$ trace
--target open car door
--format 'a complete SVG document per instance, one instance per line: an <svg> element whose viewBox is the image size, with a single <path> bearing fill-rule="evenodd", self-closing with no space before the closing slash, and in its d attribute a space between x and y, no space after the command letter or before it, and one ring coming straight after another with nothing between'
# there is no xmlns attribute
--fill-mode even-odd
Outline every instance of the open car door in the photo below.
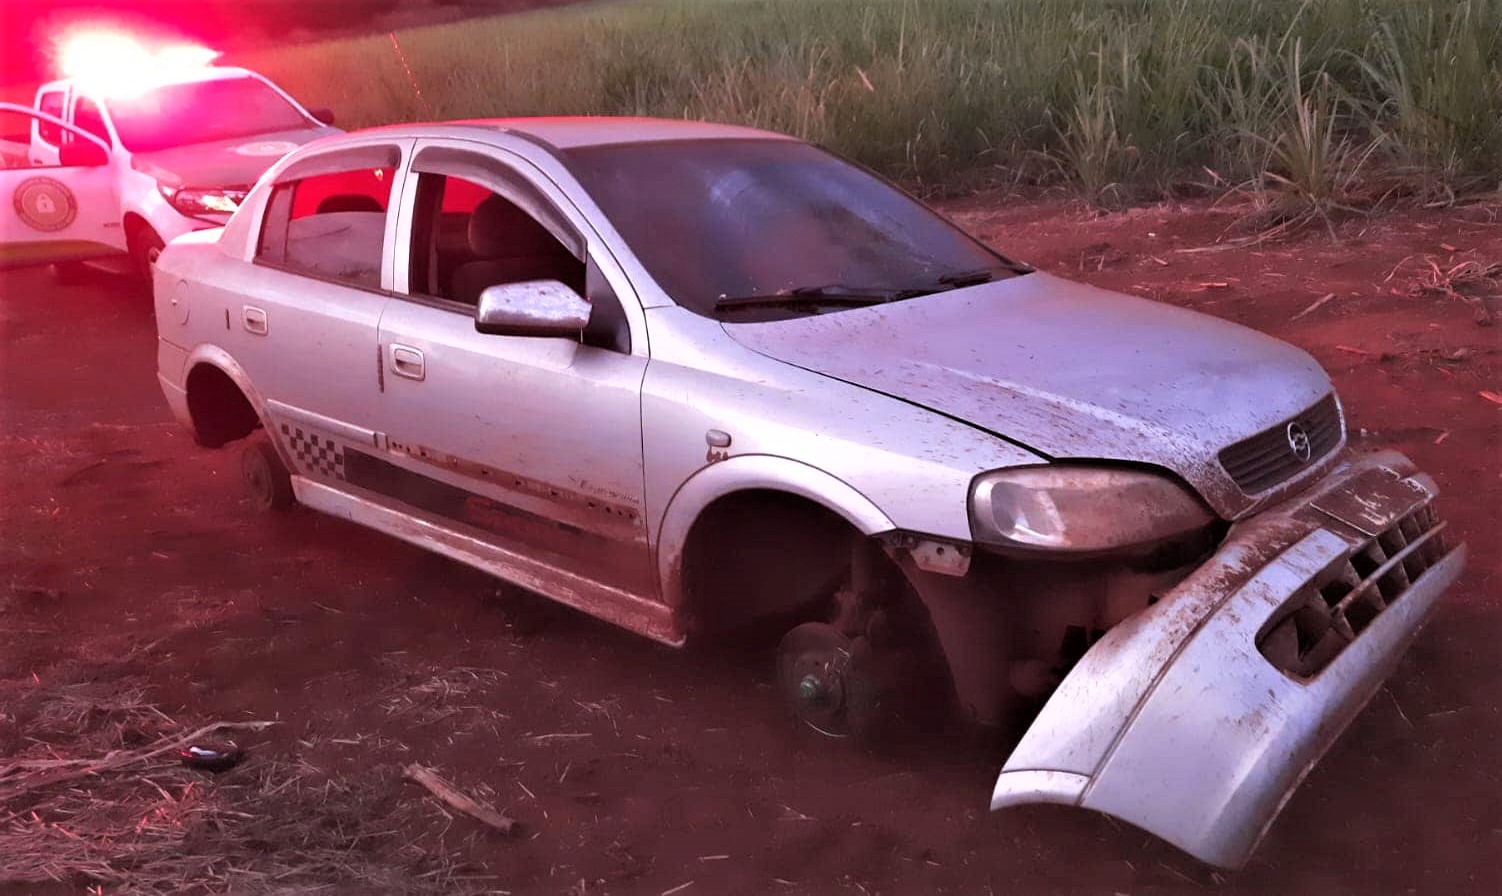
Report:
<svg viewBox="0 0 1502 896"><path fill-rule="evenodd" d="M76 128L55 117L26 106L0 102L0 268L84 260L123 252L125 247L119 217L118 189L107 145L93 135ZM33 124L66 135L58 164L33 162L29 150Z"/></svg>

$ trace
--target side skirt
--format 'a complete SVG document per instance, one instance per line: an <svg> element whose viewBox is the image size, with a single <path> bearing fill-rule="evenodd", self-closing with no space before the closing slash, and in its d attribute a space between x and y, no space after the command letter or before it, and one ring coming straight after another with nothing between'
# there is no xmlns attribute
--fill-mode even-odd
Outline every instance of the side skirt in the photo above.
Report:
<svg viewBox="0 0 1502 896"><path fill-rule="evenodd" d="M673 647L681 646L685 638L670 607L634 593L604 585L572 571L534 559L446 524L441 517L414 509L393 509L374 494L354 486L338 488L294 474L291 479L298 501L320 512L352 521L442 555L626 629Z"/></svg>

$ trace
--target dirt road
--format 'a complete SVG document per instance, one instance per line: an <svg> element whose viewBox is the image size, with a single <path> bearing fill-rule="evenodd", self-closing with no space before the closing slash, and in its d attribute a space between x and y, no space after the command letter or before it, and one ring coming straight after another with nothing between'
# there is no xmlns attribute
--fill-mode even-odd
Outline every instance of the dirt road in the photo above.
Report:
<svg viewBox="0 0 1502 896"><path fill-rule="evenodd" d="M366 787L361 816L398 825L371 842L460 856L492 889L534 893L705 893L1364 892L1478 893L1502 891L1502 648L1502 600L1497 529L1502 493L1502 406L1478 394L1502 391L1502 327L1477 324L1478 305L1443 293L1425 256L1443 273L1465 259L1502 260L1502 230L1495 208L1408 214L1343 226L1339 246L1320 234L1286 246L1199 253L1232 222L1223 211L1158 207L1105 217L1055 205L1008 208L996 197L952 203L949 212L1008 252L1063 275L1188 306L1249 324L1304 347L1332 372L1359 448L1391 446L1412 454L1441 484L1443 513L1472 545L1471 567L1388 684L1297 792L1245 871L1217 874L1131 827L1075 811L1041 806L991 815L985 804L1006 745L949 736L868 753L795 729L771 697L766 655L734 644L674 653L375 534L306 511L263 519L241 501L234 454L197 449L170 420L155 384L152 314L141 292L109 277L64 289L38 271L0 279L0 760L35 743L25 707L60 687L140 686L167 716L188 720L279 719L242 768L201 785L218 788L268 762L294 763L318 780ZM446 817L398 772L409 761L430 765L523 823L521 837L500 839L464 817ZM44 892L83 892L87 882L73 879ZM288 800L285 812L320 811Z"/></svg>

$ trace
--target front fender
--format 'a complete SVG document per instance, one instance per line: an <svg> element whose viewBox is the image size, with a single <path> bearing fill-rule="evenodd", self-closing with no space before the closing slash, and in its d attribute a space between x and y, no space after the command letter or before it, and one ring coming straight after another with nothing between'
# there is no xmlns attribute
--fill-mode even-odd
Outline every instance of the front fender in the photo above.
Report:
<svg viewBox="0 0 1502 896"><path fill-rule="evenodd" d="M896 529L892 520L864 495L845 482L817 468L795 460L769 455L740 455L702 468L679 487L669 502L657 531L656 558L665 603L672 608L681 607L685 598L680 574L684 549L690 529L703 511L716 500L732 493L751 490L772 490L799 496L837 513L863 534L871 535Z"/></svg>

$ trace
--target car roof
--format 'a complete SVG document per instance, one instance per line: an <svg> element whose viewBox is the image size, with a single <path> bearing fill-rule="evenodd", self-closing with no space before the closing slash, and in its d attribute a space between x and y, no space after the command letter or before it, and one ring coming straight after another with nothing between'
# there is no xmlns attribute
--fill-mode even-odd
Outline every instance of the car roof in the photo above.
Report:
<svg viewBox="0 0 1502 896"><path fill-rule="evenodd" d="M473 138L484 133L518 135L557 151L584 147L635 143L729 139L794 140L786 135L741 126L697 121L636 117L598 117L531 117L476 119L386 126L374 129L392 136L430 137L452 136Z"/></svg>
<svg viewBox="0 0 1502 896"><path fill-rule="evenodd" d="M163 78L152 86L162 86L174 84L195 83L244 77L259 77L250 70L235 66L202 66L183 69ZM42 84L38 89L37 93L66 89L76 82L71 78L62 78ZM95 91L85 91L86 95L99 99Z"/></svg>

